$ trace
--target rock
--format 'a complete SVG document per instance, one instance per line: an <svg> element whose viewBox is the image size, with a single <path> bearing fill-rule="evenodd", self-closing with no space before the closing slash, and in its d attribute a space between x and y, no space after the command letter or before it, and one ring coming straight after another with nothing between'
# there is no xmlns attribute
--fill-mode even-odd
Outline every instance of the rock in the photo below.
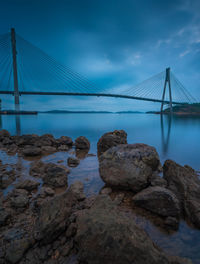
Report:
<svg viewBox="0 0 200 264"><path fill-rule="evenodd" d="M58 151L68 151L69 149L70 148L66 145L61 145L58 147Z"/></svg>
<svg viewBox="0 0 200 264"><path fill-rule="evenodd" d="M0 170L0 188L4 189L6 188L15 181L16 177L16 175L15 170L6 168L4 165L2 170Z"/></svg>
<svg viewBox="0 0 200 264"><path fill-rule="evenodd" d="M127 144L127 133L123 130L114 130L116 131L106 133L100 138L97 144L98 155L100 156L101 154L110 148L114 146L116 146L120 144Z"/></svg>
<svg viewBox="0 0 200 264"><path fill-rule="evenodd" d="M49 187L42 187L40 192L42 196L44 193L44 196L54 196L55 193L54 190Z"/></svg>
<svg viewBox="0 0 200 264"><path fill-rule="evenodd" d="M65 186L67 187L68 178L67 176L70 170L63 166L54 164L52 163L46 163L44 167L44 173L42 177L43 179L44 184L48 186L57 187L61 187Z"/></svg>
<svg viewBox="0 0 200 264"><path fill-rule="evenodd" d="M76 224L77 222L77 233L75 239L75 241L79 250L79 259L81 263L96 264L104 263L109 264L128 264L132 263L143 264L176 264L164 252L155 245L147 234L131 220L129 218L126 214L118 210L115 204L108 196L100 195L96 199L91 208L83 211L78 214Z"/></svg>
<svg viewBox="0 0 200 264"><path fill-rule="evenodd" d="M108 187L104 187L106 188L101 189L100 194L109 195L111 192L112 194L112 189Z"/></svg>
<svg viewBox="0 0 200 264"><path fill-rule="evenodd" d="M1 130L0 131L0 139L6 137L10 137L10 134L7 130L3 129Z"/></svg>
<svg viewBox="0 0 200 264"><path fill-rule="evenodd" d="M10 263L17 263L23 256L23 255L33 242L32 238L22 230L13 228L9 230L8 230L4 237L4 239L6 242L7 243L6 248L6 260Z"/></svg>
<svg viewBox="0 0 200 264"><path fill-rule="evenodd" d="M28 135L17 136L15 137L15 141L16 145L20 146L20 147L31 146L35 145L35 144L38 140L39 136L35 135L31 135L27 134Z"/></svg>
<svg viewBox="0 0 200 264"><path fill-rule="evenodd" d="M113 147L109 149L100 156L99 161L99 167L100 175L103 180L106 184L111 186L116 187L123 189L129 189L135 192L139 192L141 190L145 188L149 185L149 180L153 172L159 169L160 165L159 157L154 147L149 146L144 144L124 144Z"/></svg>
<svg viewBox="0 0 200 264"><path fill-rule="evenodd" d="M157 186L155 187L149 187L136 194L133 198L133 202L138 206L148 210L152 212L161 216L170 216L177 217L180 215L180 211L179 202L175 195L171 191L167 189L162 187Z"/></svg>
<svg viewBox="0 0 200 264"><path fill-rule="evenodd" d="M57 151L57 149L55 147L51 146L42 146L41 148L43 153L45 154L48 153L53 153Z"/></svg>
<svg viewBox="0 0 200 264"><path fill-rule="evenodd" d="M171 160L167 160L164 164L163 169L164 179L166 179L168 184L168 188L176 195L180 203L181 209L184 216L188 219L198 228L200 228L200 212L199 208L200 202L200 180L194 170L189 167L185 166L183 167L180 165Z"/></svg>
<svg viewBox="0 0 200 264"><path fill-rule="evenodd" d="M160 177L157 173L153 173L151 177L150 178L150 182L151 186L154 186L167 187L167 182L164 178Z"/></svg>
<svg viewBox="0 0 200 264"><path fill-rule="evenodd" d="M27 147L23 149L22 152L23 155L26 156L32 157L41 155L42 153L41 148L30 146L25 146Z"/></svg>
<svg viewBox="0 0 200 264"><path fill-rule="evenodd" d="M78 159L74 157L69 157L67 160L68 166L73 167L77 167L78 166L80 162L79 159Z"/></svg>
<svg viewBox="0 0 200 264"><path fill-rule="evenodd" d="M6 225L7 221L10 217L11 215L5 208L1 207L0 208L0 227Z"/></svg>
<svg viewBox="0 0 200 264"><path fill-rule="evenodd" d="M178 230L179 224L179 222L177 218L176 217L172 217L170 216L166 218L164 223L166 226L166 227L174 230Z"/></svg>
<svg viewBox="0 0 200 264"><path fill-rule="evenodd" d="M73 193L74 197L78 200L76 201L81 201L85 199L86 197L84 193L84 187L82 182L80 181L75 181L69 188L69 192Z"/></svg>
<svg viewBox="0 0 200 264"><path fill-rule="evenodd" d="M44 146L56 146L56 139L52 136L54 135L49 134L45 134L43 135L37 138L39 139L35 142L35 146L41 147Z"/></svg>
<svg viewBox="0 0 200 264"><path fill-rule="evenodd" d="M24 189L28 191L31 191L37 189L37 188L40 184L41 183L28 179L27 179L23 181L18 183L16 186L17 189Z"/></svg>
<svg viewBox="0 0 200 264"><path fill-rule="evenodd" d="M56 140L57 146L59 146L66 145L71 147L73 144L73 142L71 138L66 136L61 136L60 138Z"/></svg>
<svg viewBox="0 0 200 264"><path fill-rule="evenodd" d="M45 170L46 163L45 163L41 161L34 161L36 162L32 162L30 166L29 172L31 176L35 176L38 177L38 176L40 177L44 172L44 168Z"/></svg>
<svg viewBox="0 0 200 264"><path fill-rule="evenodd" d="M38 216L34 228L34 232L36 240L42 240L43 244L47 244L51 242L63 232L66 228L68 223L68 219L72 212L73 206L77 204L77 198L84 195L80 193L77 194L76 191L77 190L81 191L79 187L79 190L76 185L74 188L72 184L67 192L54 196L54 197L44 201L38 208Z"/></svg>
<svg viewBox="0 0 200 264"><path fill-rule="evenodd" d="M90 148L90 144L89 140L85 137L83 136L78 137L75 141L75 145L76 149L80 149L82 150L84 149L89 150Z"/></svg>
<svg viewBox="0 0 200 264"><path fill-rule="evenodd" d="M26 190L22 189L14 189L10 196L11 196L11 203L12 207L17 208L23 208L27 206L29 202L28 193Z"/></svg>

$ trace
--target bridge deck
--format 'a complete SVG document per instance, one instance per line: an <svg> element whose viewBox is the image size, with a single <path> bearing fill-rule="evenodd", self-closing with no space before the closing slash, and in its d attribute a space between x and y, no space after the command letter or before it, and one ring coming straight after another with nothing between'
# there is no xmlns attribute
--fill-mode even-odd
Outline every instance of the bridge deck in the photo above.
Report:
<svg viewBox="0 0 200 264"><path fill-rule="evenodd" d="M159 103L165 102L163 103L168 104L171 103L167 100L162 101L161 99L157 99L147 98L133 96L114 94L96 93L79 93L61 92L36 92L32 91L28 92L23 91L19 91L19 94L22 95L45 95L66 96L89 96L104 97L108 97L121 98L138 100L154 102L161 102ZM15 96L14 95L14 91L0 91L0 94L6 94ZM174 101L172 101L172 104L176 104L181 105L186 104L188 103L182 103Z"/></svg>

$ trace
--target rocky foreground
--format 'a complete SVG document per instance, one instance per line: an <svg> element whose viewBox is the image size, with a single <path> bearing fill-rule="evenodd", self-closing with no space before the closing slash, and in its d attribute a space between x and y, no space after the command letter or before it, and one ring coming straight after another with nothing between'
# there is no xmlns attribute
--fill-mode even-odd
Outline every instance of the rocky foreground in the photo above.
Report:
<svg viewBox="0 0 200 264"><path fill-rule="evenodd" d="M75 148L77 152L87 154L90 147L89 141L84 137L78 137L74 143L71 138L63 136L57 140L50 134L41 136L34 135L12 136L4 129L0 133L0 148L8 153L17 154L25 159L35 157L39 158L32 162L29 171L29 177L21 180L15 165L9 170L7 164L0 163L0 187L2 191L12 185L13 189L0 197L0 263L41 264L66 264L70 263L89 264L111 263L122 264L155 264L159 263L168 264L187 264L192 263L190 260L166 255L151 239L147 234L127 213L140 209L158 217L162 226L167 230L177 230L181 219L189 221L196 228L200 228L200 181L195 171L189 166L181 166L169 159L162 166L155 148L144 144L127 144L127 134L123 130L106 133L100 139L97 145L98 151L100 176L106 184L99 194L91 197L86 197L82 182L76 182L68 187L68 175L70 171L69 167L79 166L79 158L69 157L67 162L68 166L41 162L40 157L59 151L67 151L71 148ZM61 192L57 192L57 188L62 188Z"/></svg>

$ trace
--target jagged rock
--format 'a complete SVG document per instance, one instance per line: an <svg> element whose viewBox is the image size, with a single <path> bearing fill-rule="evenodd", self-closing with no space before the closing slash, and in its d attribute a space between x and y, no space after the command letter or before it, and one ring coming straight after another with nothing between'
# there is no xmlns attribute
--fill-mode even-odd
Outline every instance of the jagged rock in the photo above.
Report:
<svg viewBox="0 0 200 264"><path fill-rule="evenodd" d="M120 144L127 144L127 133L123 130L114 130L116 131L106 133L100 138L97 144L98 155L100 156L101 154L110 148L114 146L116 146Z"/></svg>
<svg viewBox="0 0 200 264"><path fill-rule="evenodd" d="M136 194L133 198L133 202L138 206L148 210L152 212L161 216L170 216L177 217L180 215L180 211L179 202L175 195L171 191L167 189L162 187L157 186L155 187L149 187Z"/></svg>
<svg viewBox="0 0 200 264"><path fill-rule="evenodd" d="M163 168L164 180L165 178L168 184L168 188L174 193L175 193L180 203L183 215L187 217L196 227L200 228L200 212L199 208L200 202L200 181L197 174L194 171L191 167L184 166L184 167L178 164L171 160L167 160L164 164Z"/></svg>
<svg viewBox="0 0 200 264"><path fill-rule="evenodd" d="M82 149L80 150L84 149L89 150L90 148L90 144L89 140L85 137L83 136L78 137L75 141L75 145L76 149Z"/></svg>
<svg viewBox="0 0 200 264"><path fill-rule="evenodd" d="M69 157L67 160L68 166L73 167L77 167L79 165L80 161L80 160L74 157Z"/></svg>
<svg viewBox="0 0 200 264"><path fill-rule="evenodd" d="M97 198L91 208L83 211L78 214L76 224L77 222L77 233L75 239L79 252L79 259L81 263L96 264L104 263L109 264L128 264L132 263L143 264L176 264L175 260L167 256L162 250L157 247L143 230L136 225L134 221L130 221L129 217L125 214L117 209L116 205L108 196L100 195ZM186 262L182 259L179 260L183 261L178 263L191 263L190 261Z"/></svg>
<svg viewBox="0 0 200 264"><path fill-rule="evenodd" d="M154 147L149 146L144 144L124 144L113 147L109 149L100 156L99 161L99 167L100 175L104 182L108 185L124 189L129 189L135 192L139 192L141 190L145 188L149 185L149 180L153 172L159 169L160 165L159 157Z"/></svg>
<svg viewBox="0 0 200 264"><path fill-rule="evenodd" d="M77 202L79 197L84 195L80 193L80 192L84 185L80 188L80 184L78 182L79 188L79 193L76 192L78 186L71 185L68 191L59 195L54 196L54 197L44 201L38 208L38 215L34 229L35 238L38 240L42 240L43 243L46 244L52 241L62 232L66 229L68 223L68 219L72 212L74 206Z"/></svg>
<svg viewBox="0 0 200 264"><path fill-rule="evenodd" d="M37 188L40 184L41 183L28 179L25 180L21 182L17 183L16 188L19 189L24 189L28 191L33 191L31 190L37 189Z"/></svg>
<svg viewBox="0 0 200 264"><path fill-rule="evenodd" d="M29 156L31 157L38 156L42 154L41 148L30 146L25 146L27 147L22 150L22 154L25 156Z"/></svg>

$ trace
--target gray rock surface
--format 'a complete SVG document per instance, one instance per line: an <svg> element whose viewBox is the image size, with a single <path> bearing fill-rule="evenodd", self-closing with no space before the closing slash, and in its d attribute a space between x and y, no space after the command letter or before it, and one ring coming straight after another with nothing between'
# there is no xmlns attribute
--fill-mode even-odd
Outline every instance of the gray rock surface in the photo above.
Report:
<svg viewBox="0 0 200 264"><path fill-rule="evenodd" d="M75 145L76 149L85 150L85 149L88 150L90 149L90 144L89 140L85 137L83 136L78 137L75 141Z"/></svg>
<svg viewBox="0 0 200 264"><path fill-rule="evenodd" d="M161 216L168 216L179 217L180 213L180 211L179 202L174 193L167 189L162 187L157 186L155 187L149 187L136 194L133 198L133 202L138 206L148 210L152 212Z"/></svg>
<svg viewBox="0 0 200 264"><path fill-rule="evenodd" d="M100 156L101 154L110 148L114 146L116 146L120 144L127 144L127 133L123 130L114 130L116 131L106 133L100 138L97 144L98 155Z"/></svg>
<svg viewBox="0 0 200 264"><path fill-rule="evenodd" d="M108 185L124 189L128 189L137 192L147 187L150 183L150 178L153 172L159 169L160 165L159 157L154 147L149 146L144 144L125 144L113 147L109 149L100 156L99 161L99 167L100 175L104 182Z"/></svg>

